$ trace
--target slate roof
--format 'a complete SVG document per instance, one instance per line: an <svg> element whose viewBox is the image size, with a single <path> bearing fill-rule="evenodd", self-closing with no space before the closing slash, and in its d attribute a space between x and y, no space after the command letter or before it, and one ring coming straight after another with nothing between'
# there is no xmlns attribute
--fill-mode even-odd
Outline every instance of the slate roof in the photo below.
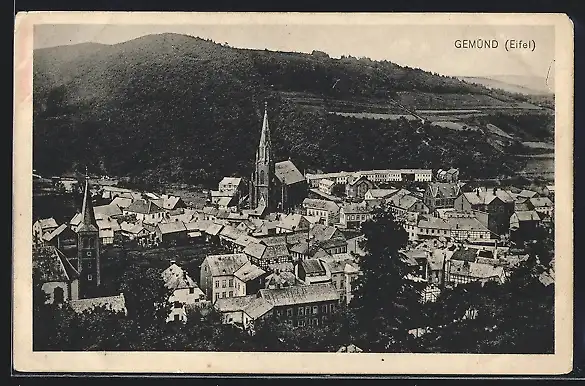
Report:
<svg viewBox="0 0 585 386"><path fill-rule="evenodd" d="M537 211L533 210L529 211L518 211L514 213L520 222L527 221L540 221L541 219L540 215Z"/></svg>
<svg viewBox="0 0 585 386"><path fill-rule="evenodd" d="M266 273L264 270L257 266L247 262L238 269L233 275L238 278L244 282L247 282L255 279L261 276Z"/></svg>
<svg viewBox="0 0 585 386"><path fill-rule="evenodd" d="M370 189L369 192L375 200L376 199L383 199L388 197L392 195L397 192L398 192L398 189Z"/></svg>
<svg viewBox="0 0 585 386"><path fill-rule="evenodd" d="M223 298L218 298L213 306L220 312L236 312L241 311L247 314L252 319L256 319L264 315L268 312L273 309L273 305L268 302L263 298L259 298L255 295L246 295L246 296Z"/></svg>
<svg viewBox="0 0 585 386"><path fill-rule="evenodd" d="M239 230L234 227L229 225L225 225L221 230L219 234L221 236L229 239L233 241L234 241L240 237L241 236L246 234L244 232Z"/></svg>
<svg viewBox="0 0 585 386"><path fill-rule="evenodd" d="M50 282L68 282L78 278L78 273L65 256L57 248L50 246L34 249L32 256L32 262L34 270L40 274L40 279L43 283Z"/></svg>
<svg viewBox="0 0 585 386"><path fill-rule="evenodd" d="M272 310L274 306L263 298L254 297L248 304L244 307L243 312L247 314L251 319L256 319L264 315L268 312Z"/></svg>
<svg viewBox="0 0 585 386"><path fill-rule="evenodd" d="M456 198L460 193L460 186L458 183L444 182L431 182L428 186L429 193L433 197Z"/></svg>
<svg viewBox="0 0 585 386"><path fill-rule="evenodd" d="M177 204L181 201L181 197L175 196L163 195L162 197L157 203L158 206L164 209L171 210L176 208Z"/></svg>
<svg viewBox="0 0 585 386"><path fill-rule="evenodd" d="M183 222L179 221L172 221L174 222L163 223L159 223L157 226L159 230L162 234L169 234L188 231L187 230Z"/></svg>
<svg viewBox="0 0 585 386"><path fill-rule="evenodd" d="M295 165L289 160L275 163L275 175L282 184L286 185L290 185L304 181L306 180Z"/></svg>
<svg viewBox="0 0 585 386"><path fill-rule="evenodd" d="M90 310L96 307L104 306L114 312L120 312L127 313L124 295L120 293L120 295L115 296L92 298L81 299L75 300L71 300L70 304L74 311L80 313L85 311Z"/></svg>
<svg viewBox="0 0 585 386"><path fill-rule="evenodd" d="M232 205L233 197L222 197L217 200L217 205L220 207L226 207L230 206L231 203Z"/></svg>
<svg viewBox="0 0 585 386"><path fill-rule="evenodd" d="M295 285L297 282L296 276L292 272L284 270L285 271L275 271L266 277L265 282L265 287L267 288L271 286L277 287L280 286L282 287Z"/></svg>
<svg viewBox="0 0 585 386"><path fill-rule="evenodd" d="M169 217L161 222L167 223L176 221L184 223L188 223L192 221L193 221L193 214L190 213L172 214L169 213Z"/></svg>
<svg viewBox="0 0 585 386"><path fill-rule="evenodd" d="M140 199L135 201L124 210L134 213L145 214L151 214L158 213L163 211L163 209L151 201L149 200Z"/></svg>
<svg viewBox="0 0 585 386"><path fill-rule="evenodd" d="M198 231L202 232L209 228L209 227L213 222L210 220L196 220L198 221L189 222L184 224L187 231Z"/></svg>
<svg viewBox="0 0 585 386"><path fill-rule="evenodd" d="M115 205L119 207L120 208L126 208L132 204L133 200L132 198L119 197L115 197L111 202L110 205Z"/></svg>
<svg viewBox="0 0 585 386"><path fill-rule="evenodd" d="M224 178L220 181L220 185L227 185L232 184L230 185L238 186L241 182L242 179L238 177L222 177Z"/></svg>
<svg viewBox="0 0 585 386"><path fill-rule="evenodd" d="M349 186L353 186L361 182L365 182L370 183L373 187L374 183L367 178L367 176L363 175L355 175L357 176L352 176L348 177L348 184Z"/></svg>
<svg viewBox="0 0 585 386"><path fill-rule="evenodd" d="M235 254L208 255L205 259L208 263L212 276L232 275L241 268L245 264L249 263L248 257L243 253L239 253Z"/></svg>
<svg viewBox="0 0 585 386"><path fill-rule="evenodd" d="M477 250L472 248L464 249L466 248L462 248L457 250L452 254L451 259L451 260L455 260L472 262L476 260L477 256Z"/></svg>
<svg viewBox="0 0 585 386"><path fill-rule="evenodd" d="M300 263L304 270L307 275L318 275L325 274L326 272L325 268L322 263L322 262L317 259L305 259L300 262Z"/></svg>
<svg viewBox="0 0 585 386"><path fill-rule="evenodd" d="M205 231L205 233L210 234L208 235L214 236L218 235L223 227L223 225L214 223L212 223Z"/></svg>
<svg viewBox="0 0 585 386"><path fill-rule="evenodd" d="M252 243L259 243L258 239L252 236L245 234L241 234L234 242L235 244L240 246L245 247Z"/></svg>
<svg viewBox="0 0 585 386"><path fill-rule="evenodd" d="M321 224L316 224L309 230L309 236L315 240L324 241L322 240L327 240L333 237L337 230L335 227ZM345 239L345 235L344 237L342 233L339 237Z"/></svg>
<svg viewBox="0 0 585 386"><path fill-rule="evenodd" d="M490 264L486 264L475 262L471 262L469 265L469 275L472 277L482 279L488 279L494 277L502 277L504 273L504 268L501 266L495 266Z"/></svg>
<svg viewBox="0 0 585 386"><path fill-rule="evenodd" d="M59 226L58 225L55 219L51 217L51 218L37 220L37 222L40 226L41 230L43 230L43 231L48 228L56 228Z"/></svg>
<svg viewBox="0 0 585 386"><path fill-rule="evenodd" d="M349 264L354 264L351 258L342 259L330 258L324 258L326 259L321 259L324 263L328 265L329 269L332 274L345 272L346 265Z"/></svg>
<svg viewBox="0 0 585 386"><path fill-rule="evenodd" d="M290 262L281 262L277 263L273 263L268 265L269 271L275 271L277 270L281 272L292 272L294 271L294 267L292 263Z"/></svg>
<svg viewBox="0 0 585 386"><path fill-rule="evenodd" d="M349 214L364 214L372 212L372 208L364 202L359 202L361 203L344 203L342 207L344 213Z"/></svg>
<svg viewBox="0 0 585 386"><path fill-rule="evenodd" d="M277 289L259 289L259 296L265 299L276 307L281 306L287 306L301 304L313 303L339 300L339 294L335 288L331 283L321 283L317 284L314 284L302 286L293 286Z"/></svg>
<svg viewBox="0 0 585 386"><path fill-rule="evenodd" d="M233 297L223 298L219 298L215 301L214 306L219 312L232 312L243 311L247 305L249 305L252 301L252 300L256 298L256 295L247 295L245 296Z"/></svg>
<svg viewBox="0 0 585 386"><path fill-rule="evenodd" d="M533 209L533 207L529 202L528 200L520 202L516 201L515 203L514 210L517 211L529 211Z"/></svg>
<svg viewBox="0 0 585 386"><path fill-rule="evenodd" d="M259 259L261 259L267 247L265 245L261 244L253 243L249 243L245 248L243 252L247 255Z"/></svg>
<svg viewBox="0 0 585 386"><path fill-rule="evenodd" d="M94 207L94 213L97 219L99 217L103 218L119 215L122 215L123 213L121 209L118 205L111 203L107 205L103 205Z"/></svg>
<svg viewBox="0 0 585 386"><path fill-rule="evenodd" d="M193 288L197 286L193 279L180 267L176 264L173 263L166 269L162 273L162 277L165 283L166 287L173 290Z"/></svg>
<svg viewBox="0 0 585 386"><path fill-rule="evenodd" d="M333 248L347 246L348 242L344 239L339 238L335 238L333 239L325 240L317 242L318 246L324 249L328 249Z"/></svg>
<svg viewBox="0 0 585 386"><path fill-rule="evenodd" d="M287 259L290 255L286 244L275 244L277 245L273 245L267 246L264 255L263 254L263 259L277 259L283 257L287 257Z"/></svg>
<svg viewBox="0 0 585 386"><path fill-rule="evenodd" d="M450 229L450 224L446 221L440 218L438 218L430 216L421 216L419 219L417 226L420 228L439 229L446 230Z"/></svg>
<svg viewBox="0 0 585 386"><path fill-rule="evenodd" d="M535 208L548 207L553 207L553 202L547 197L533 197L535 198L530 198L529 201Z"/></svg>
<svg viewBox="0 0 585 386"><path fill-rule="evenodd" d="M67 229L67 224L62 224L51 232L47 232L44 236L43 234L43 240L48 241L50 242L62 233Z"/></svg>
<svg viewBox="0 0 585 386"><path fill-rule="evenodd" d="M471 231L489 231L489 229L484 226L480 221L473 217L454 217L446 219L447 223L451 226L452 231L460 230Z"/></svg>
<svg viewBox="0 0 585 386"><path fill-rule="evenodd" d="M277 226L284 229L295 231L293 230L300 230L300 227L304 220L307 229L309 225L307 218L306 220L302 214L291 213L280 220Z"/></svg>
<svg viewBox="0 0 585 386"><path fill-rule="evenodd" d="M309 248L307 242L299 242L291 247L289 250L291 252L302 254L306 254L308 252Z"/></svg>
<svg viewBox="0 0 585 386"><path fill-rule="evenodd" d="M473 205L486 205L491 203L494 199L498 198L505 203L513 202L514 199L509 193L502 189L496 189L495 195L492 189L487 190L478 188L475 192L467 192L463 193L467 200Z"/></svg>
<svg viewBox="0 0 585 386"><path fill-rule="evenodd" d="M531 198L537 195L538 194L537 192L525 189L524 189L519 193L518 194L519 196L527 198Z"/></svg>

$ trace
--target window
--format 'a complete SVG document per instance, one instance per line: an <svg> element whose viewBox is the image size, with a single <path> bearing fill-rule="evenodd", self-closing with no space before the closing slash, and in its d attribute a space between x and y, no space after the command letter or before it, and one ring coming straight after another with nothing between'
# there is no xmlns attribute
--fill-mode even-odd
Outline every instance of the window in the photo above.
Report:
<svg viewBox="0 0 585 386"><path fill-rule="evenodd" d="M335 310L335 304L331 304L330 307L331 312L334 312Z"/></svg>
<svg viewBox="0 0 585 386"><path fill-rule="evenodd" d="M327 305L323 305L322 308L322 313L326 313L327 311Z"/></svg>
<svg viewBox="0 0 585 386"><path fill-rule="evenodd" d="M174 319L172 320L176 321L180 321L180 316L179 314L175 314L174 317Z"/></svg>
<svg viewBox="0 0 585 386"><path fill-rule="evenodd" d="M299 307L298 310L298 316L302 316L303 314L304 307L303 309L303 307Z"/></svg>
<svg viewBox="0 0 585 386"><path fill-rule="evenodd" d="M226 280L222 280L222 288L226 288Z"/></svg>
<svg viewBox="0 0 585 386"><path fill-rule="evenodd" d="M216 280L215 283L215 288L219 288L219 280Z"/></svg>
<svg viewBox="0 0 585 386"><path fill-rule="evenodd" d="M86 254L87 257L91 257L92 256L92 252L91 251L87 251Z"/></svg>
<svg viewBox="0 0 585 386"><path fill-rule="evenodd" d="M317 326L319 325L318 320L317 318L313 318L312 320L312 324L316 326Z"/></svg>
<svg viewBox="0 0 585 386"><path fill-rule="evenodd" d="M177 301L175 301L174 304L174 308L182 308L182 306L181 302Z"/></svg>
<svg viewBox="0 0 585 386"><path fill-rule="evenodd" d="M229 297L233 297L233 291L229 291Z"/></svg>
<svg viewBox="0 0 585 386"><path fill-rule="evenodd" d="M94 280L93 279L92 275L90 274L87 275L87 280L90 281Z"/></svg>
<svg viewBox="0 0 585 386"><path fill-rule="evenodd" d="M226 296L226 292L224 292L226 291L222 292L222 298L225 298Z"/></svg>
<svg viewBox="0 0 585 386"><path fill-rule="evenodd" d="M293 310L292 308L288 308L286 311L286 313L288 317L292 317L293 315Z"/></svg>
<svg viewBox="0 0 585 386"><path fill-rule="evenodd" d="M194 294L194 287L190 287L189 289L189 293L192 294Z"/></svg>
<svg viewBox="0 0 585 386"><path fill-rule="evenodd" d="M311 308L312 307L308 306L306 307L305 308L305 315L310 315L311 313Z"/></svg>
<svg viewBox="0 0 585 386"><path fill-rule="evenodd" d="M216 292L215 297L216 300L219 299L220 295L221 294L217 293Z"/></svg>
<svg viewBox="0 0 585 386"><path fill-rule="evenodd" d="M92 268L92 261L90 261L92 260L88 261L87 267L90 268Z"/></svg>
<svg viewBox="0 0 585 386"><path fill-rule="evenodd" d="M318 312L318 306L313 306L313 314L317 314Z"/></svg>
<svg viewBox="0 0 585 386"><path fill-rule="evenodd" d="M229 284L228 285L230 288L233 287L233 279L229 279Z"/></svg>

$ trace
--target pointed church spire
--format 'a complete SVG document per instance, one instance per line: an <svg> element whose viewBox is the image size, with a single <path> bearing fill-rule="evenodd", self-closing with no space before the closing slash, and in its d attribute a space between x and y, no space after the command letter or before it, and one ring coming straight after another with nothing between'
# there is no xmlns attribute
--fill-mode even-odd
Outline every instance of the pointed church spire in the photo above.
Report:
<svg viewBox="0 0 585 386"><path fill-rule="evenodd" d="M267 102L265 102L265 109L262 128L260 142L259 144L257 161L270 159L271 145L270 132L267 113Z"/></svg>
<svg viewBox="0 0 585 386"><path fill-rule="evenodd" d="M98 228L92 203L91 198L91 193L89 187L89 178L87 170L87 166L86 168L85 181L84 194L81 214L82 216L82 221L78 230L79 231L90 231L97 232Z"/></svg>

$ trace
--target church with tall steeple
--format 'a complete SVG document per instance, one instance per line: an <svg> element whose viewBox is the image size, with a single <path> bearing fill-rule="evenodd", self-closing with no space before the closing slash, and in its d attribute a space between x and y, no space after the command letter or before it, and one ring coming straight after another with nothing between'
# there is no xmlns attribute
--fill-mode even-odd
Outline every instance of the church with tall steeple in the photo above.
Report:
<svg viewBox="0 0 585 386"><path fill-rule="evenodd" d="M100 248L99 230L94 211L89 183L89 179L86 171L85 185L83 195L83 200L81 214L82 218L77 230L77 258L74 266L79 274L79 289L81 297L86 297L94 291L101 283L101 271Z"/></svg>
<svg viewBox="0 0 585 386"><path fill-rule="evenodd" d="M272 151L271 134L268 119L268 111L266 102L259 144L256 154L254 168L250 179L249 196L250 207L253 209L263 209L267 213L271 213L276 211L283 212L291 211L295 206L299 205L306 196L307 192L306 180L290 159L288 160L276 163L274 155Z"/></svg>
<svg viewBox="0 0 585 386"><path fill-rule="evenodd" d="M275 165L274 158L272 154L272 147L270 135L270 130L268 121L267 104L265 102L265 109L259 145L255 157L255 167L251 177L250 199L251 207L255 209L259 207L264 207L270 212L275 211L275 201L274 197L275 183L274 179L275 169Z"/></svg>

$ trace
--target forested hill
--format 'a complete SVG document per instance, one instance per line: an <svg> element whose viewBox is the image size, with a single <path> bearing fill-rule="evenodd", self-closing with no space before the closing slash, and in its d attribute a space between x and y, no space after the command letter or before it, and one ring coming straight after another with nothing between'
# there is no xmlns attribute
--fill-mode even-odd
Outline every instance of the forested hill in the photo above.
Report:
<svg viewBox="0 0 585 386"><path fill-rule="evenodd" d="M249 175L259 137L264 101L268 101L270 121L277 159L292 158L300 168L329 170L398 167L460 166L469 175L485 173L508 174L520 166L506 154L522 141L550 141L553 131L550 111L534 106L526 112L500 110L506 107L527 105L521 96L394 64L350 57L334 59L321 52L307 54L238 49L193 37L175 34L148 35L112 46L92 43L40 49L34 51L34 167L40 173L55 174L89 165L91 171L144 178L152 181L215 182L224 174ZM406 114L423 109L478 108L490 108L489 113L462 117L462 130L451 130L426 122L404 119L365 119L360 113ZM483 128L491 122L510 135L504 142ZM350 115L330 114L331 110Z"/></svg>

